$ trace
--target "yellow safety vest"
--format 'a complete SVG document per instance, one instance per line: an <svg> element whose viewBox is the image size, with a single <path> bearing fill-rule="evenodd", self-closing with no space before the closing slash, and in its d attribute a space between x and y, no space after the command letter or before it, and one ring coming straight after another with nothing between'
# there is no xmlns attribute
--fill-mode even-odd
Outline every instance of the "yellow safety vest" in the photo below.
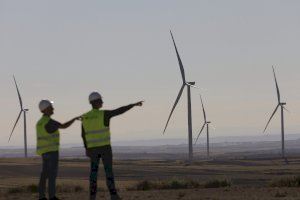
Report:
<svg viewBox="0 0 300 200"><path fill-rule="evenodd" d="M59 132L58 130L53 133L48 133L46 129L45 130L45 125L50 121L50 117L48 116L44 116L37 122L36 127L37 145L37 149L36 151L38 155L41 155L48 152L54 152L59 150L59 145L60 137Z"/></svg>
<svg viewBox="0 0 300 200"><path fill-rule="evenodd" d="M110 145L110 132L109 127L105 126L104 123L104 111L96 109L92 109L92 110L86 113L82 116L82 124L84 129L85 135L84 135L86 142L87 148L99 147L107 145Z"/></svg>

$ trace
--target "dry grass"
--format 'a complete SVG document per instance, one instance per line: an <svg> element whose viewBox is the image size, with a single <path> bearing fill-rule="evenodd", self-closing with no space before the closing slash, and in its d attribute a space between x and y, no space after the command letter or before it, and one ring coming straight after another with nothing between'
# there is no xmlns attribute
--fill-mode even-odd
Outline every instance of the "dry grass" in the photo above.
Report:
<svg viewBox="0 0 300 200"><path fill-rule="evenodd" d="M35 184L29 184L31 185L23 186L17 186L10 188L7 189L7 194L27 193L37 193L38 191L38 186ZM57 192L64 193L72 193L83 192L84 190L84 188L82 186L78 185L70 185L66 184L62 185L58 184L56 188Z"/></svg>
<svg viewBox="0 0 300 200"><path fill-rule="evenodd" d="M178 179L170 179L172 180L155 181L145 180L137 182L135 185L128 187L128 190L144 190L142 191L151 190L156 190L175 189L189 189L198 188L200 187L200 183L196 181L192 180Z"/></svg>
<svg viewBox="0 0 300 200"><path fill-rule="evenodd" d="M273 187L300 187L300 176L290 176L286 177L276 178L272 180L271 179L270 186Z"/></svg>
<svg viewBox="0 0 300 200"><path fill-rule="evenodd" d="M152 200L177 199L191 200L208 199L242 200L280 199L300 199L299 180L297 176L300 172L300 159L295 159L290 161L290 165L285 165L279 160L252 160L200 161L188 166L182 161L144 160L122 161L115 161L114 169L115 173L117 186L124 200L137 200L141 199ZM37 188L36 184L38 183L41 161L37 159L20 160L16 159L0 159L0 200L6 200L37 199ZM58 187L58 196L65 200L76 199L87 199L88 193L88 189L89 165L88 161L80 161L64 159L60 161L59 173L57 181ZM109 193L106 188L105 180L102 166L100 166L98 184L100 189L98 193L99 199L109 199Z"/></svg>
<svg viewBox="0 0 300 200"><path fill-rule="evenodd" d="M206 182L202 182L190 179L184 179L172 178L174 179L167 180L155 181L145 180L137 182L134 186L131 186L127 188L127 189L131 191L134 190L141 190L145 191L150 190L167 190L174 189L172 190L183 189L187 189L208 188L214 188L229 187L231 186L231 182L229 180L225 179L218 179L210 180Z"/></svg>
<svg viewBox="0 0 300 200"><path fill-rule="evenodd" d="M204 188L218 188L227 187L231 187L232 184L230 180L225 179L221 179L221 180L216 179L216 180L207 181L204 185Z"/></svg>

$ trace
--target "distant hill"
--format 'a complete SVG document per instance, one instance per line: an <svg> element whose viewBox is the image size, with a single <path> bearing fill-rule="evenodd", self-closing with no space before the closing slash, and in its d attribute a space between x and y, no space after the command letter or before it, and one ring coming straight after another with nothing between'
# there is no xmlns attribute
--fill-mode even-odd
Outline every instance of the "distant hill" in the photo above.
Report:
<svg viewBox="0 0 300 200"><path fill-rule="evenodd" d="M280 156L281 146L280 138L270 135L269 136L253 137L249 136L245 137L220 137L211 139L211 153L212 157L221 157L225 158L236 157L242 158L247 157L269 157ZM121 141L113 142L113 150L116 158L119 159L185 159L187 152L187 141L183 139L164 139L160 140L149 140L127 141ZM68 145L62 146L60 152L61 157L85 157L85 151L82 146L69 144ZM287 135L286 148L287 155L300 155L300 139L298 139L298 135ZM23 149L20 147L0 147L0 157L23 157ZM199 142L194 147L195 157L201 158L206 156L206 148L205 137L200 139ZM29 156L35 156L35 147L29 147Z"/></svg>
<svg viewBox="0 0 300 200"><path fill-rule="evenodd" d="M276 135L260 134L262 135L248 136L227 136L211 137L210 140L213 143L234 143L249 142L276 141L280 141L281 139L281 135ZM141 140L116 141L113 142L113 145L118 146L152 146L171 145L176 145L187 144L187 139L182 138L172 139L166 139L162 138L164 139ZM289 134L285 136L286 141L287 140L296 140L300 139L300 134ZM206 141L206 136L207 135L203 134L199 137L198 143L205 143Z"/></svg>

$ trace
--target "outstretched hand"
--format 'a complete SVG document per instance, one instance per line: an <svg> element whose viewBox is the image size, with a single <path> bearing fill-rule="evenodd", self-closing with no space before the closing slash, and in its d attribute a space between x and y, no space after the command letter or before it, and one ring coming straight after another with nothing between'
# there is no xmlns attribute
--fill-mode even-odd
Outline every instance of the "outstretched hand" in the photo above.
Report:
<svg viewBox="0 0 300 200"><path fill-rule="evenodd" d="M69 121L65 123L61 124L60 124L59 128L65 129L66 128L67 128L75 122L75 120L81 120L82 118L82 116L77 116L79 117L75 117Z"/></svg>
<svg viewBox="0 0 300 200"><path fill-rule="evenodd" d="M136 106L142 106L144 102L145 101L140 101L134 104Z"/></svg>

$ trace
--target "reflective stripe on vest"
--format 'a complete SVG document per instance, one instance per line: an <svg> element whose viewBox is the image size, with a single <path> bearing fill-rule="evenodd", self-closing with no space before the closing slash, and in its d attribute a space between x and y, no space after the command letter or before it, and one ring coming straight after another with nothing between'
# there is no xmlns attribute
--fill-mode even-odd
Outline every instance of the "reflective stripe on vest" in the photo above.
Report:
<svg viewBox="0 0 300 200"><path fill-rule="evenodd" d="M109 128L103 128L105 129L94 130L85 132L85 134L99 134L104 133L110 130Z"/></svg>
<svg viewBox="0 0 300 200"><path fill-rule="evenodd" d="M89 144L90 143L96 143L109 142L110 141L110 137L106 138L100 139L91 139L87 140Z"/></svg>
<svg viewBox="0 0 300 200"><path fill-rule="evenodd" d="M50 148L54 148L58 145L60 144L58 143L54 143L50 145L40 146L37 147L37 150L40 150Z"/></svg>
<svg viewBox="0 0 300 200"><path fill-rule="evenodd" d="M105 126L104 123L104 111L96 109L92 109L92 110L84 114L82 118L82 124L84 129L85 135L84 135L86 142L87 148L99 147L107 145L110 145L110 131L109 127Z"/></svg>
<svg viewBox="0 0 300 200"><path fill-rule="evenodd" d="M37 146L36 150L38 155L41 155L45 153L57 151L59 150L59 143L60 139L59 136L59 132L58 130L53 133L48 133L45 127L50 120L50 117L48 116L44 116L37 122L36 126L37 142Z"/></svg>
<svg viewBox="0 0 300 200"><path fill-rule="evenodd" d="M53 138L57 138L60 136L57 134L50 134L47 136L38 136L38 138L36 139L41 140L47 140ZM40 135L42 134L37 134Z"/></svg>

